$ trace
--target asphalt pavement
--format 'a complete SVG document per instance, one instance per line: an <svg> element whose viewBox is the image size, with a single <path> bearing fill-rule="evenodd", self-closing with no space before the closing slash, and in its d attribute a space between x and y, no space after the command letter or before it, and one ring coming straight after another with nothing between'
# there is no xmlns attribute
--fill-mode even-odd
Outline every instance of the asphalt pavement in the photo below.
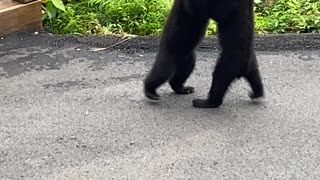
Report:
<svg viewBox="0 0 320 180"><path fill-rule="evenodd" d="M190 95L174 95L168 85L162 86L159 92L163 95L164 101L156 106L145 102L142 92L142 81L154 61L158 39L130 39L95 37L55 36L45 33L17 33L0 39L0 179L131 179L135 180L146 179L164 180L175 179L245 179L319 179L320 175L320 34L264 37L257 37L257 54L267 96L261 104L252 103L247 96L249 85L243 79L234 83L227 94L223 105L218 109L194 109L191 104L193 98L205 98L211 83L211 74L218 52L213 44L201 45L197 52L197 67L187 83L195 87L197 93ZM212 41L205 39L203 43Z"/></svg>

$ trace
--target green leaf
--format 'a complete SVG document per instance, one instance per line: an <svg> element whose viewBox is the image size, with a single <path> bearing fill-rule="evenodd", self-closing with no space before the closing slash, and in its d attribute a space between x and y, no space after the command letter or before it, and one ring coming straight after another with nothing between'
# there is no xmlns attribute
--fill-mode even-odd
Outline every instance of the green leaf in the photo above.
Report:
<svg viewBox="0 0 320 180"><path fill-rule="evenodd" d="M59 9L65 12L65 10L66 12L65 7L62 0L51 0L54 6Z"/></svg>
<svg viewBox="0 0 320 180"><path fill-rule="evenodd" d="M254 0L254 3L259 4L263 1L260 0Z"/></svg>

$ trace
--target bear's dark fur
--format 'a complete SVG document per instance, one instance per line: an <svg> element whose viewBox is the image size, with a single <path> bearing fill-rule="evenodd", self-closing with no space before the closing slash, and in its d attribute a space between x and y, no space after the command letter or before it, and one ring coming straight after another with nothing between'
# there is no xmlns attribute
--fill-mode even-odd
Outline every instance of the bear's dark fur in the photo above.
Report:
<svg viewBox="0 0 320 180"><path fill-rule="evenodd" d="M252 93L248 96L253 99L263 97L264 93L263 87L253 46L254 30L253 0L175 0L173 7L168 18L160 41L159 50L153 67L144 81L144 93L147 98L155 101L160 100L160 96L156 93L156 89L168 80L173 90L178 94L189 94L195 91L193 87L183 85L194 69L195 63L195 54L194 50L205 33L209 19L216 21L218 26L218 35L221 48L221 52L213 73L213 79L209 94L207 99L197 99L193 100L193 106L199 108L217 108L222 104L224 96L229 86L235 79L243 77L248 81L252 89Z"/></svg>

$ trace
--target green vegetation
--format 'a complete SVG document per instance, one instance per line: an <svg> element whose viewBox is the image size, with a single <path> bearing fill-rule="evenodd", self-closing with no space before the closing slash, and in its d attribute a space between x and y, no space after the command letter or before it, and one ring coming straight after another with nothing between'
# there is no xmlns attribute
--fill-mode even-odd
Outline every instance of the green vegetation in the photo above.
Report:
<svg viewBox="0 0 320 180"><path fill-rule="evenodd" d="M148 35L158 35L161 31L172 4L172 0L62 0L44 0L43 3L46 10L43 17L44 23L47 28L55 33L70 34L108 34L112 33L123 34ZM297 33L320 32L320 0L255 0L255 14L256 32L261 34L274 33ZM216 23L210 22L208 29L207 34L216 34Z"/></svg>
<svg viewBox="0 0 320 180"><path fill-rule="evenodd" d="M289 32L292 33L296 32L301 33L316 32L320 32L320 0L276 0L275 5L267 6L260 2L256 3L256 17L255 21L256 31L260 33L285 33Z"/></svg>

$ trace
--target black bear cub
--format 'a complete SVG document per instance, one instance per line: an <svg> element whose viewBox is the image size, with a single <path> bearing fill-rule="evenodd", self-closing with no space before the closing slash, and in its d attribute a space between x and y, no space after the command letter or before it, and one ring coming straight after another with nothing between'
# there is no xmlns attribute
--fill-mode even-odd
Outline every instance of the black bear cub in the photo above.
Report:
<svg viewBox="0 0 320 180"><path fill-rule="evenodd" d="M216 21L218 26L218 34L221 51L213 75L211 87L207 99L197 99L193 100L193 106L199 108L217 108L222 104L224 96L230 84L236 79L243 77L247 80L253 91L248 95L252 99L260 98L264 96L264 92L257 61L253 46L254 30L253 0L175 0L174 4L166 23L163 32L160 42L159 49L154 65L146 78L144 82L144 92L146 97L150 100L157 101L162 99L156 91L159 86L168 81L172 89L178 94L190 94L196 90L192 87L184 85L187 79L193 71L195 64L195 49L205 33L209 19Z"/></svg>

